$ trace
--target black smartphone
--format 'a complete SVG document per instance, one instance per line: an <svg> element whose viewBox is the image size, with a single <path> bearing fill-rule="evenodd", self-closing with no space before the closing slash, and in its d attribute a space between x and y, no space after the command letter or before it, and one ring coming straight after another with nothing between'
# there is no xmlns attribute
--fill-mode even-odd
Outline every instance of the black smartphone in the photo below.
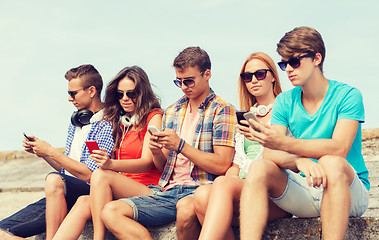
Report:
<svg viewBox="0 0 379 240"><path fill-rule="evenodd" d="M26 139L27 137L28 141L34 141L24 133L23 134L25 137Z"/></svg>
<svg viewBox="0 0 379 240"><path fill-rule="evenodd" d="M239 124L243 126L248 127L250 127L246 124L242 124L241 121L242 120L247 120L244 118L244 114L248 111L238 111L236 112L238 123Z"/></svg>

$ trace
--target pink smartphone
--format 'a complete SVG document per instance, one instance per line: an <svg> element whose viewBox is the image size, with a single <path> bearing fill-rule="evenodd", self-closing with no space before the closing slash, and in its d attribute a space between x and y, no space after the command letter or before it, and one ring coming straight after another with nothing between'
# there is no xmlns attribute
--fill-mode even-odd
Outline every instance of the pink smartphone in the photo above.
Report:
<svg viewBox="0 0 379 240"><path fill-rule="evenodd" d="M93 151L94 150L99 150L99 147L96 141L86 141L86 144L88 149L90 153L91 155Z"/></svg>

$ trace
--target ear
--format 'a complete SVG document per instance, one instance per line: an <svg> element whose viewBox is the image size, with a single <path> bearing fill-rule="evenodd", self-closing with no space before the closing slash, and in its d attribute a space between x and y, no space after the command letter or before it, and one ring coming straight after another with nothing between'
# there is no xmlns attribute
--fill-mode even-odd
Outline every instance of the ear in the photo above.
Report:
<svg viewBox="0 0 379 240"><path fill-rule="evenodd" d="M208 69L204 72L204 76L207 81L211 78L211 73L210 69Z"/></svg>
<svg viewBox="0 0 379 240"><path fill-rule="evenodd" d="M322 55L320 53L316 53L314 59L314 63L317 68L320 63L321 63L322 59Z"/></svg>
<svg viewBox="0 0 379 240"><path fill-rule="evenodd" d="M96 86L90 86L89 89L91 99L92 98L96 95L97 91L95 87Z"/></svg>

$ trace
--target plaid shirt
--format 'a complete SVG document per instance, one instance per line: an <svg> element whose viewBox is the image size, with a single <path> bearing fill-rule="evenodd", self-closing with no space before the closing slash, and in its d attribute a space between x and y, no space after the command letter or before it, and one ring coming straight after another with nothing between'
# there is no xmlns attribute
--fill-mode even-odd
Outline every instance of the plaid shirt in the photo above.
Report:
<svg viewBox="0 0 379 240"><path fill-rule="evenodd" d="M217 145L234 147L235 125L237 121L236 116L236 111L234 107L216 95L211 88L210 93L200 106L198 109L200 116L199 122L197 124L193 139L192 146L204 152L208 152L213 153L213 146ZM179 136L184 119L189 99L185 96L166 109L163 118L163 130L166 128L172 128ZM174 169L177 157L176 151L170 151L168 157L165 167L160 179L159 184L161 187L165 187L169 181ZM190 161L191 177L197 184L211 183L217 176L203 171L191 162Z"/></svg>
<svg viewBox="0 0 379 240"><path fill-rule="evenodd" d="M94 140L98 142L99 148L105 148L110 156L114 143L112 135L112 127L110 123L103 120L91 122L91 128L89 133L85 141ZM93 171L99 167L94 161L89 158L90 154L85 142L83 142L82 150L82 154L79 162L86 164L89 169ZM71 146L74 136L76 127L70 123L68 130L68 134L66 142L65 151L66 157L70 152ZM65 169L62 167L62 173L65 174ZM101 115L100 119L102 119L102 113L99 112Z"/></svg>

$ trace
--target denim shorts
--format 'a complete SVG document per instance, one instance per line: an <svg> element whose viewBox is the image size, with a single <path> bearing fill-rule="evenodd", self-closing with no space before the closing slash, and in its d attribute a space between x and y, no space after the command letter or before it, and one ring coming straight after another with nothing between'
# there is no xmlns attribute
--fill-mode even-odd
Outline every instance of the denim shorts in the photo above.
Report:
<svg viewBox="0 0 379 240"><path fill-rule="evenodd" d="M160 187L152 185L148 187L153 190L152 194L120 199L132 207L134 215L133 219L141 224L145 226L150 226L166 224L176 220L176 205L178 201L182 198L187 196L192 195L198 186L193 186L179 185L165 191L162 191Z"/></svg>
<svg viewBox="0 0 379 240"><path fill-rule="evenodd" d="M306 178L290 170L285 170L288 176L287 186L284 192L279 198L270 198L274 203L282 209L297 216L302 218L313 217L319 217L320 215L321 204L323 195L323 187L309 187ZM368 204L368 191L361 181L356 173L354 179L350 186L351 198L351 206L349 216L352 217L360 217L367 210Z"/></svg>

